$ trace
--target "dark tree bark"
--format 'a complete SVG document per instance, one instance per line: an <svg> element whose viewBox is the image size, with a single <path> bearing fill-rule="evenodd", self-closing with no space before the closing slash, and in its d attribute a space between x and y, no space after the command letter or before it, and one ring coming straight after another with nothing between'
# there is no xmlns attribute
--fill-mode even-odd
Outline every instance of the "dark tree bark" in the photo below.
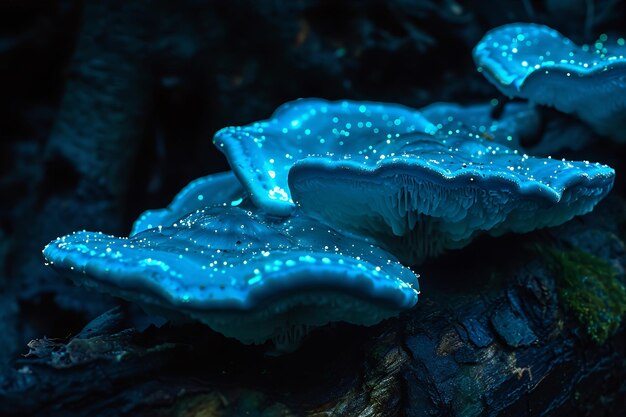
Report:
<svg viewBox="0 0 626 417"><path fill-rule="evenodd" d="M129 176L150 110L151 78L147 61L148 52L149 14L150 1L128 1L86 1L83 5L81 23L76 48L70 63L64 92L54 125L43 154L41 171L32 193L33 197L20 214L13 254L10 286L20 299L38 305L48 293L62 309L84 312L91 315L112 304L104 297L93 295L88 303L81 299L81 293L46 269L39 254L44 245L58 236L86 228L116 233L125 232L121 227L129 181Z"/></svg>

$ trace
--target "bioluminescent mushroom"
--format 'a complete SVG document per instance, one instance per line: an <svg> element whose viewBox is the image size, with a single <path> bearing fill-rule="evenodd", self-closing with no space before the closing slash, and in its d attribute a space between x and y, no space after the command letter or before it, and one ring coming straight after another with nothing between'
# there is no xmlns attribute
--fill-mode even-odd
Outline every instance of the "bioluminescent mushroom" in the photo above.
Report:
<svg viewBox="0 0 626 417"><path fill-rule="evenodd" d="M299 213L286 218L273 217L236 206L218 206L197 210L169 226L162 226L141 232L129 238L119 238L105 234L81 231L55 240L44 249L44 257L55 269L68 274L76 283L135 302L147 310L172 318L192 318L200 321L217 331L246 343L260 343L272 338L278 345L287 345L295 341L310 327L340 321L363 325L371 325L411 307L418 301L417 277L387 252L364 241L342 235L329 227Z"/></svg>
<svg viewBox="0 0 626 417"><path fill-rule="evenodd" d="M482 232L496 236L508 232L524 233L537 228L557 225L588 211L611 190L615 170L599 163L577 162L532 157L477 136L424 135L415 133L391 138L382 151L371 147L366 155L339 155L335 157L310 157L296 163L289 173L289 185L294 199L303 211L331 225L372 237L405 263L415 264L446 249L460 248L468 244L473 237ZM367 143L379 143L374 138Z"/></svg>
<svg viewBox="0 0 626 417"><path fill-rule="evenodd" d="M288 215L294 208L287 180L289 170L295 162L312 154L340 154L371 155L372 149L379 148L396 135L418 132L434 133L437 129L417 111L397 104L386 104L370 102L339 101L335 102L318 99L300 99L283 105L276 110L270 119L241 127L226 127L215 134L214 142L226 156L231 166L255 205L267 213L283 216ZM381 140L380 144L371 140Z"/></svg>
<svg viewBox="0 0 626 417"><path fill-rule="evenodd" d="M149 210L142 213L132 226L131 236L148 229L170 225L183 216L203 207L217 205L237 205L247 196L239 181L231 171L221 172L193 180L178 193L168 207L163 209Z"/></svg>
<svg viewBox="0 0 626 417"><path fill-rule="evenodd" d="M434 103L419 110L423 116L431 122L440 130L450 135L465 133L475 133L495 143L501 143L516 149L521 149L522 138L536 135L540 128L540 117L535 107L526 103L509 102L505 104L499 112L497 108L499 102L495 99L492 103L463 106L455 103Z"/></svg>
<svg viewBox="0 0 626 417"><path fill-rule="evenodd" d="M509 96L525 98L534 103L552 106L565 113L573 113L591 126L599 133L608 135L619 141L626 141L626 49L621 42L609 42L605 35L592 46L578 46L558 32L546 26L527 23L515 23L496 28L485 35L473 50L473 57L479 69L500 91Z"/></svg>

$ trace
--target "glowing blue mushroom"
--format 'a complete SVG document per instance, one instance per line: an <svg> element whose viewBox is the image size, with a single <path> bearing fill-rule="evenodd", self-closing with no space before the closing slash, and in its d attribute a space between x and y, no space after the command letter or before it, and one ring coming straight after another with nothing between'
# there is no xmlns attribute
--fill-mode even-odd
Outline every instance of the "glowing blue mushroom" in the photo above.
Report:
<svg viewBox="0 0 626 417"><path fill-rule="evenodd" d="M232 171L228 171L199 178L191 182L178 193L168 207L163 209L149 210L142 213L132 226L131 236L148 229L160 226L169 226L181 217L203 207L217 205L238 205L246 197L246 193Z"/></svg>
<svg viewBox="0 0 626 417"><path fill-rule="evenodd" d="M535 158L475 135L471 136L448 136L442 132L436 135L410 134L395 136L381 149L370 147L368 154L310 157L296 163L289 173L289 184L294 200L303 211L335 227L372 237L405 263L415 264L446 249L461 248L480 232L496 236L508 232L524 233L542 227L558 225L577 215L589 212L613 187L614 169L597 163ZM381 143L371 138L367 143Z"/></svg>
<svg viewBox="0 0 626 417"><path fill-rule="evenodd" d="M611 41L604 35L593 45L578 46L555 30L539 24L515 23L496 28L485 35L473 50L473 57L479 69L500 91L509 96L525 98L535 103L552 106L565 113L574 113L598 132L610 136L619 141L626 141L626 52L623 40Z"/></svg>
<svg viewBox="0 0 626 417"><path fill-rule="evenodd" d="M266 213L284 216L292 212L294 207L287 181L289 170L295 162L312 154L340 154L371 155L373 147L380 148L385 142L399 135L415 132L435 133L436 128L417 111L400 105L365 102L342 101L334 102L318 99L300 99L283 105L277 109L270 119L246 126L225 128L216 133L213 141L226 156L233 170L249 194L254 204ZM381 140L380 144L370 140Z"/></svg>
<svg viewBox="0 0 626 417"><path fill-rule="evenodd" d="M143 231L127 239L85 231L62 237L50 243L44 250L45 259L56 269L69 275L76 283L135 302L152 312L175 318L179 317L196 319L227 336L234 337L245 343L260 343L270 339L282 346L293 344L311 327L337 321L343 321L363 325L371 325L411 307L417 302L417 277L387 252L362 240L347 237L312 219L297 213L286 219L269 216L238 206L219 206L197 210L173 224Z"/></svg>

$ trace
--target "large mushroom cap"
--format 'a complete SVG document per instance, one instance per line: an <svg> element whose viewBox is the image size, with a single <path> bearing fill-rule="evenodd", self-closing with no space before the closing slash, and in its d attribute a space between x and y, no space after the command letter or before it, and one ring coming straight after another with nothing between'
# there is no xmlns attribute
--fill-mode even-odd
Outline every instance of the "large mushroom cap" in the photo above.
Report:
<svg viewBox="0 0 626 417"><path fill-rule="evenodd" d="M337 153L342 154L368 154L369 150L367 138L372 136L379 137L400 133L423 132L434 133L437 129L417 111L400 105L368 102L339 101L335 102L318 99L300 99L283 105L277 109L270 119L241 127L226 127L215 134L214 142L226 156L233 170L250 195L254 204L267 213L283 216L287 215L295 208L287 183L288 172L295 162L311 154Z"/></svg>
<svg viewBox="0 0 626 417"><path fill-rule="evenodd" d="M497 28L487 33L475 47L473 53L474 59L480 71L501 91L508 96L525 98L535 103L552 106L565 113L573 113L589 124L599 133L609 135L619 141L626 141L626 47L608 39L598 41L592 46L578 46L558 32L546 26L527 23L514 23Z"/></svg>
<svg viewBox="0 0 626 417"><path fill-rule="evenodd" d="M347 237L312 219L297 213L287 219L278 219L237 207L219 206L196 211L169 226L146 230L130 238L119 238L100 233L80 232L57 239L44 248L44 257L57 270L67 273L77 283L133 301L147 309L169 316L193 318L228 336L236 338L246 343L259 343L271 338L282 343L298 338L307 328L335 321L345 321L356 324L371 325L411 307L417 302L417 277L385 251L364 241Z"/></svg>
<svg viewBox="0 0 626 417"><path fill-rule="evenodd" d="M183 216L206 206L221 205L237 205L245 198L246 194L240 183L232 171L221 172L193 180L178 193L168 207L163 209L148 210L142 213L132 225L131 236L148 229L170 225Z"/></svg>
<svg viewBox="0 0 626 417"><path fill-rule="evenodd" d="M334 226L374 237L405 263L415 264L446 249L463 247L476 235L482 232L497 235L510 231L520 233L547 226L555 226L589 210L609 192L613 184L614 172L610 167L595 163L535 158L476 136L469 137L413 134L396 137L387 145L384 152L370 152L377 158L351 157L311 157L298 162L289 173L289 185L294 199L303 211ZM397 151L388 153L392 146Z"/></svg>

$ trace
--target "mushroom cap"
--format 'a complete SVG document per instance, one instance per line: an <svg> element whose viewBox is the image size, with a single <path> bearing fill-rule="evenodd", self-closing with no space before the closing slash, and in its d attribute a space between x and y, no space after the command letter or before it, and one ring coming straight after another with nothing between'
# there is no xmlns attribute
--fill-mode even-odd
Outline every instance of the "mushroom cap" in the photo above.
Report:
<svg viewBox="0 0 626 417"><path fill-rule="evenodd" d="M537 110L534 106L527 103L511 102L505 104L496 117L498 103L491 103L467 105L460 105L455 103L437 102L420 109L421 114L435 125L437 129L450 135L464 133L476 134L495 143L502 144L515 149L521 149L521 138L538 134L540 129L541 121Z"/></svg>
<svg viewBox="0 0 626 417"><path fill-rule="evenodd" d="M417 277L387 252L364 241L345 236L314 220L298 213L286 219L273 217L239 207L217 206L197 210L169 226L148 229L129 238L119 238L105 234L81 231L55 240L44 249L44 257L56 269L69 274L76 283L115 295L137 303L146 309L167 316L197 319L217 331L246 343L260 343L269 339L289 338L307 328L337 321L371 325L411 307L417 302Z"/></svg>
<svg viewBox="0 0 626 417"><path fill-rule="evenodd" d="M269 119L241 127L227 127L217 132L213 142L226 156L233 170L249 194L254 204L267 213L282 216L288 215L295 208L288 185L288 172L296 161L312 154L338 153L343 154L366 154L368 150L367 137L385 138L387 134L422 132L434 133L437 129L417 111L401 105L370 102L340 101L333 102L320 99L301 99L281 105Z"/></svg>
<svg viewBox="0 0 626 417"><path fill-rule="evenodd" d="M482 232L497 236L509 231L523 233L542 227L557 225L588 211L611 190L615 171L608 166L595 163L535 158L479 137L413 134L399 137L391 143L398 151L390 153L376 152L376 159L358 156L338 158L324 157L310 157L295 164L289 175L289 185L294 199L304 212L333 226L371 237L397 256L404 263L415 264L446 249L460 248L468 244L474 236Z"/></svg>
<svg viewBox="0 0 626 417"><path fill-rule="evenodd" d="M613 41L597 42L592 46L578 46L558 32L546 26L529 23L515 23L499 27L487 33L476 46L473 51L474 60L480 70L492 84L508 96L525 98L535 103L552 106L565 113L573 113L593 127L599 133L608 135L619 141L626 141L626 90L626 48Z"/></svg>
<svg viewBox="0 0 626 417"><path fill-rule="evenodd" d="M167 208L144 211L133 224L130 235L132 236L142 231L157 227L170 225L184 215L206 206L221 205L238 205L246 195L245 191L232 171L224 172L201 177L192 181L179 192Z"/></svg>

